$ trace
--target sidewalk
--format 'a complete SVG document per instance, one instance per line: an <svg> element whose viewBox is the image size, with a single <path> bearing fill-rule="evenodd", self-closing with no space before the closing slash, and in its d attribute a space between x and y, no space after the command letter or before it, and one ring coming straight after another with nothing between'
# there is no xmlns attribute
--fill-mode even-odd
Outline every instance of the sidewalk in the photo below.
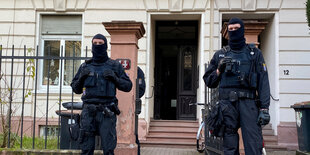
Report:
<svg viewBox="0 0 310 155"><path fill-rule="evenodd" d="M173 148L169 148L153 147L141 147L141 155L205 155L202 153L200 153L194 149L187 149Z"/></svg>
<svg viewBox="0 0 310 155"><path fill-rule="evenodd" d="M153 147L141 147L141 155L204 155L204 153L200 153L194 149L189 149L171 148ZM295 155L296 153L296 151L267 151L267 155Z"/></svg>

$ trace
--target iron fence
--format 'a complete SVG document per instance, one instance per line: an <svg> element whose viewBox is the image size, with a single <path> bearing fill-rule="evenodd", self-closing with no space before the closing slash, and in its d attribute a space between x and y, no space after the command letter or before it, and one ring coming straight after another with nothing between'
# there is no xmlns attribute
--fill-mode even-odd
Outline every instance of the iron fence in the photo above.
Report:
<svg viewBox="0 0 310 155"><path fill-rule="evenodd" d="M35 144L36 136L37 107L38 85L38 79L40 78L38 73L40 69L39 61L47 62L47 73L46 96L46 113L44 133L44 148L47 149L48 129L48 125L49 119L48 115L49 111L50 84L51 76L51 64L56 60L60 61L59 82L59 105L58 110L61 111L62 96L63 75L64 61L72 61L72 79L76 72L75 67L75 62L90 59L87 55L88 50L86 45L85 52L85 56L76 56L76 48L74 44L71 52L74 55L66 56L64 54L64 48L62 45L59 52L62 53L58 56L51 55L51 47L47 47L44 52L47 52L47 55L39 55L39 46L33 47L34 53L31 55L27 54L27 48L25 45L23 49L22 48L23 54L22 56L14 54L15 49L14 45L10 48L5 48L10 52L11 50L12 55L3 55L3 49L1 44L0 47L0 80L3 80L4 76L8 76L10 80L10 84L6 90L9 90L8 101L5 101L5 99L1 99L1 104L5 102L8 104L8 111L5 118L6 118L8 123L8 127L4 129L3 133L8 132L7 137L7 147L10 148L10 144L12 131L12 104L14 101L13 96L13 89L21 89L19 88L13 88L13 82L14 76L21 76L19 75L14 75L14 65L16 65L16 62L23 62L22 83L22 96L19 98L22 98L21 106L20 123L20 148L23 148L24 122L24 110L26 96L32 94L33 116L31 116L33 120L32 125L32 149L36 148ZM32 77L34 83L32 91L34 91L34 93L27 94L25 86L27 77L26 72L32 70L33 74L33 79ZM11 62L10 67L10 75L5 75L9 73L4 73L1 69L6 67L2 65L5 63L7 64ZM59 148L60 141L60 131L57 134L57 148ZM28 62L34 62L34 67L30 68L26 67ZM5 85L0 85L0 94L4 89ZM73 90L71 93L71 102L73 102L74 96ZM58 132L60 128L60 115L58 118ZM71 107L71 121L73 114L73 110ZM4 123L3 120L2 118L2 123ZM3 60L6 60L4 63ZM70 146L71 149L71 143Z"/></svg>
<svg viewBox="0 0 310 155"><path fill-rule="evenodd" d="M48 115L49 111L50 84L51 74L51 63L56 60L60 61L59 82L60 82L58 95L59 105L58 110L61 111L62 94L63 94L62 90L64 61L73 61L72 66L72 79L76 72L75 67L75 61L80 61L90 59L90 57L87 57L88 47L85 48L85 56L76 56L76 50L75 45L72 50L73 55L69 56L64 56L64 48L62 45L59 52L62 53L58 56L51 55L51 47L47 47L47 55L39 55L39 46L36 46L35 51L33 55L26 55L27 48L28 47L24 46L23 51L23 56L14 55L15 48L14 45L9 50L13 53L10 55L3 55L3 49L1 44L0 47L0 79L1 81L4 75L1 69L3 68L3 64L2 60L12 60L4 63L10 63L11 68L9 77L10 77L8 104L9 104L8 117L8 128L6 129L8 132L7 147L10 148L11 132L12 105L13 99L13 90L18 88L13 88L13 82L14 74L14 64L18 61L22 61L23 65L22 81L22 100L21 104L22 106L21 111L20 140L20 148L23 148L23 138L24 117L25 93L25 86L26 72L28 69L26 63L30 61L34 62L33 78L34 82L33 91L34 91L32 103L33 104L32 141L32 149L36 148L35 144L36 132L37 107L38 83L38 79L40 78L38 73L40 69L39 61L47 61L47 74L46 97L46 113L44 133L44 148L47 149L48 131L48 123L49 119ZM208 127L206 125L205 130L205 135L206 153L208 152L210 155L215 154L223 154L222 147L222 139L213 137L209 133ZM206 112L205 117L212 108L218 100L218 90L205 87L205 94ZM60 131L57 134L57 148L60 148ZM74 94L71 90L71 103L74 99ZM60 115L58 118L58 129L60 129ZM73 110L71 107L71 121L73 118ZM0 85L0 93L3 86ZM4 102L3 98L0 103ZM204 67L207 68L207 63ZM70 144L70 150L71 148L71 142Z"/></svg>
<svg viewBox="0 0 310 155"><path fill-rule="evenodd" d="M222 145L223 143L223 139L212 136L210 135L208 127L206 122L205 125L205 146L206 144L205 150L205 154L208 155L222 155L224 154ZM217 103L219 100L219 93L218 88L214 88L212 89L205 86L205 104L206 102L205 112L204 117L205 115L205 121L207 115ZM209 64L205 64L205 70L206 70Z"/></svg>

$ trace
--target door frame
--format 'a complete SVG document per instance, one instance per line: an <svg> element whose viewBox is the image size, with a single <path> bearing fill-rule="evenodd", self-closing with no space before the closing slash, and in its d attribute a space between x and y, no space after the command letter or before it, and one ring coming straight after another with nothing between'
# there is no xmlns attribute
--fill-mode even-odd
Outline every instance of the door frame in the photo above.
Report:
<svg viewBox="0 0 310 155"><path fill-rule="evenodd" d="M176 119L191 119L195 120L197 117L196 106L194 107L195 109L193 112L194 117L189 118L181 117L179 116L180 112L180 103L179 105L181 98L179 92L181 92L181 87L179 86L183 86L180 81L181 81L182 70L181 61L183 60L180 54L181 54L181 47L189 46L190 47L194 47L195 50L193 54L193 70L192 89L195 91L191 93L190 92L191 96L195 96L194 100L192 101L196 102L197 98L197 90L195 90L197 87L198 74L197 65L198 59L197 54L198 56L199 36L199 20L188 20L188 22L185 21L187 20L179 20L180 26L189 25L194 25L195 27L195 38L186 40L184 39L167 40L163 40L157 39L158 37L158 33L155 33L155 52L158 47L158 45L176 45L178 48L179 53L176 57L177 61L177 88L176 86L177 96ZM155 72L154 81L154 106L154 119L162 119L162 116L160 116L161 112L161 104L160 97L156 98L158 93L159 95L160 93L158 89L161 89L156 85L159 85L158 80L156 84L156 77L159 78L157 74ZM157 25L155 25L155 32L158 32L158 27L161 26L174 26L170 23L176 21L174 20L167 20L167 22L166 22L162 20L156 20ZM155 53L155 67L154 72L158 71L158 67L156 70L156 65L160 65L156 63L156 59L159 59L157 54ZM184 94L187 91L183 91ZM181 99L184 99L184 95L183 93L183 98ZM187 95L189 95L188 92Z"/></svg>
<svg viewBox="0 0 310 155"><path fill-rule="evenodd" d="M206 16L204 11L200 12L181 12L177 14L171 14L171 12L147 12L146 34L148 34L146 38L146 58L145 71L147 76L146 79L146 95L144 104L145 116L144 118L148 124L150 120L154 118L154 83L155 51L155 21L158 20L198 20L199 24L198 27L199 39L198 37L197 58L197 62L198 66L204 66L205 62L205 56L208 56L207 53L205 55L205 35L206 37L205 31L207 24L205 23L206 19L205 20ZM205 97L204 90L204 82L202 78L204 71L204 67L199 67L199 77L198 75L199 81L199 87L197 91L197 102L204 102ZM201 116L201 108L203 107L197 106L197 119L201 119L200 114Z"/></svg>

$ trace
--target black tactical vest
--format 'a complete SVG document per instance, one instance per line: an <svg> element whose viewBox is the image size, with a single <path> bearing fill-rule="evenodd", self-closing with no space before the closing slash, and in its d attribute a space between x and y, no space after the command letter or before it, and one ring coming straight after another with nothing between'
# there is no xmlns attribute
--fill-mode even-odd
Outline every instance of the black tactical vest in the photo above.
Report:
<svg viewBox="0 0 310 155"><path fill-rule="evenodd" d="M91 64L86 64L87 66L91 71L86 79L84 83L82 100L83 99L89 99L108 98L115 97L116 93L116 89L115 85L112 81L108 80L103 77L103 72L106 70L113 70L113 67L111 62L110 64L108 60L107 62L101 64L89 63Z"/></svg>
<svg viewBox="0 0 310 155"><path fill-rule="evenodd" d="M257 84L257 75L255 71L255 53L253 49L252 45L248 45L245 47L240 51L235 51L228 48L226 52L225 53L225 57L230 59L228 60L230 60L226 65L225 72L221 74L220 88L232 88L251 89L255 89Z"/></svg>

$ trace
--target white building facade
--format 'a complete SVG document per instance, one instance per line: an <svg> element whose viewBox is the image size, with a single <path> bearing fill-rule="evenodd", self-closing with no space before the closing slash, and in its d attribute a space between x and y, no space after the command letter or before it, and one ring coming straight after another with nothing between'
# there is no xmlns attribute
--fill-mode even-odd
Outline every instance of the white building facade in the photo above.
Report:
<svg viewBox="0 0 310 155"><path fill-rule="evenodd" d="M101 22L133 20L143 23L147 33L139 41L138 64L145 73L146 91L142 99L142 113L139 115L142 133L142 140L148 130L148 126L151 119L199 119L201 115L199 106L189 113L180 111L185 108L178 105L183 101L182 96L190 95L189 101L201 103L205 102L205 91L203 78L205 64L211 59L214 52L220 49L226 43L221 34L222 25L232 17L239 17L245 20L267 21L268 23L260 35L258 41L268 67L271 90L271 94L276 100L271 100L270 106L271 122L274 134L278 136L278 143L289 146L291 135L296 137L295 112L290 106L296 103L310 100L310 36L306 18L305 0L132 0L128 1L122 0L105 1L101 0L0 0L0 44L2 44L2 55L11 55L10 48L14 44L17 51L23 49L23 45L34 49L38 44L40 56L47 55L45 47L49 46L53 47L51 55L73 55L72 48L76 51L75 56L86 56L86 47L88 47L87 56L91 56L91 38L98 33L103 33L110 41L110 37ZM71 90L69 85L72 77L72 63L68 62L64 66L60 66L59 62L55 61L52 66L55 70L50 82L50 99L49 117L58 117L53 111L59 109L57 105L59 88L62 85L62 101L71 100ZM46 65L43 61L39 63L38 96L38 107L45 109L46 97ZM25 106L25 116L33 116L33 97ZM178 54L185 48L191 48L193 53ZM37 117L44 117L44 110L37 113ZM58 80L61 74L64 81L61 85ZM175 83L171 85L171 78L175 77ZM80 101L79 96L75 95L75 101ZM63 74L60 73L60 67L63 67ZM0 71L4 72L5 64ZM20 100L16 100L15 104L19 104ZM30 84L33 90L33 80ZM165 84L169 88L162 88ZM186 85L189 81L190 85Z"/></svg>

